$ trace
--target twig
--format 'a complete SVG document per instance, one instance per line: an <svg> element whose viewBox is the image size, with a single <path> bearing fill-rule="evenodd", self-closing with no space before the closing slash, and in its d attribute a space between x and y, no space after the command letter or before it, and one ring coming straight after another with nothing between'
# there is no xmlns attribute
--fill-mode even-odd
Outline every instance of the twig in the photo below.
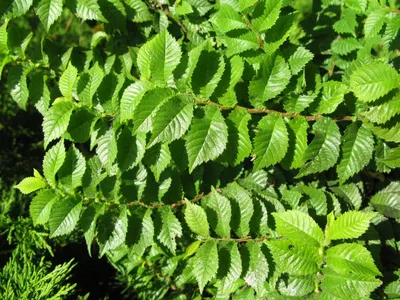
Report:
<svg viewBox="0 0 400 300"><path fill-rule="evenodd" d="M200 200L205 196L204 193L201 193L191 200L183 199L176 203L170 204L162 203L151 205L146 204L143 202L136 202L126 203L126 206L140 206L145 207L151 209L156 209L160 208L164 206L169 206L172 208L182 206L187 202L190 201L188 202L194 203Z"/></svg>
<svg viewBox="0 0 400 300"><path fill-rule="evenodd" d="M258 242L262 242L266 240L271 239L271 237L269 236L267 236L259 238L254 239L250 236L245 236L247 237L239 238L211 238L217 241L227 241L227 242L231 241L240 243L243 242L253 241ZM284 237L282 236L278 236L274 238L276 239L280 239Z"/></svg>
<svg viewBox="0 0 400 300"><path fill-rule="evenodd" d="M211 101L199 100L195 100L196 103L202 105L215 105L221 110L232 110L236 108L240 108L245 109L251 114L273 114L273 113L281 115L282 117L286 117L290 118L299 117L303 116L307 121L314 121L319 119L323 117L323 115L308 116L304 116L300 114L290 113L280 112L278 111L265 108L258 109L254 108L248 108L241 106L237 105L234 107L227 107L216 103ZM342 117L332 119L336 122L345 121L350 121L354 118L351 116L344 116Z"/></svg>

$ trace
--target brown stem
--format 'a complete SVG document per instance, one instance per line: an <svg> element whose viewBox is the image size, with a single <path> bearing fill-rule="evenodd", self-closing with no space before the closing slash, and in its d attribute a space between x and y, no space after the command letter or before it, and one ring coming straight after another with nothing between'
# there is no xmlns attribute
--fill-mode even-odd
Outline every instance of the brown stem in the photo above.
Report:
<svg viewBox="0 0 400 300"><path fill-rule="evenodd" d="M221 110L232 110L236 108L240 108L245 109L251 114L271 114L275 113L280 115L283 117L293 118L302 116L302 115L293 113L289 113L281 112L278 111L265 108L258 109L254 108L249 108L237 105L233 108L224 106L211 101L199 100L195 100L196 103L202 105L215 105ZM319 119L323 117L323 115L316 115L314 116L303 116L307 121L314 121ZM344 116L343 117L332 119L336 122L345 121L351 121L353 117L349 116Z"/></svg>
<svg viewBox="0 0 400 300"><path fill-rule="evenodd" d="M214 240L219 241L227 241L227 242L231 241L240 243L245 242L253 241L258 242L262 242L266 240L271 239L271 237L269 236L267 236L259 238L253 239L252 237L248 236L241 238L213 238ZM279 236L275 238L278 239L284 238L282 237L284 236Z"/></svg>
<svg viewBox="0 0 400 300"><path fill-rule="evenodd" d="M201 193L191 200L183 199L176 203L170 204L161 203L152 205L146 204L143 202L136 202L126 203L126 206L142 206L151 209L156 209L160 208L164 206L169 206L172 208L184 205L187 201L194 203L200 200L205 196L204 193Z"/></svg>

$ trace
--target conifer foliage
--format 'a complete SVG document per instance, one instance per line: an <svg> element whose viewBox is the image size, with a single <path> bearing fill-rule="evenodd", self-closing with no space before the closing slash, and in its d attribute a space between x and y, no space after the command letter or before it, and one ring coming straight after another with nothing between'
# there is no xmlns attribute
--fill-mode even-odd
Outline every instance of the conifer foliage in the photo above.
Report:
<svg viewBox="0 0 400 300"><path fill-rule="evenodd" d="M16 186L24 194L33 193L30 213L34 223L48 226L52 238L78 230L86 240L90 254L95 244L123 274L134 274L138 296L147 299L164 297L210 297L243 299L264 298L270 299L307 298L332 299L364 299L372 297L400 298L399 270L394 264L388 268L379 258L387 250L399 259L398 221L400 217L400 181L395 180L396 168L400 167L400 103L399 46L400 12L395 1L363 0L359 1L207 0L154 1L140 0L6 0L0 6L0 68L7 79L9 92L21 109L33 104L43 116L43 170L36 170ZM161 289L156 277L164 278Z"/></svg>

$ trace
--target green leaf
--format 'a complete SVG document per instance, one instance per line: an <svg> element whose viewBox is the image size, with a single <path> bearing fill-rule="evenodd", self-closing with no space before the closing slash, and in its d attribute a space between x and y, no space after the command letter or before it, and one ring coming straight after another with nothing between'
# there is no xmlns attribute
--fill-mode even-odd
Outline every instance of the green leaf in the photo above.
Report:
<svg viewBox="0 0 400 300"><path fill-rule="evenodd" d="M159 211L161 215L162 225L161 231L157 237L161 243L167 247L171 251L173 255L175 255L176 247L176 243L175 238L182 236L182 229L181 225L179 221L174 214L170 207L162 207Z"/></svg>
<svg viewBox="0 0 400 300"><path fill-rule="evenodd" d="M7 54L8 54L9 51L8 46L8 35L7 31L8 21L7 19L0 27L0 55Z"/></svg>
<svg viewBox="0 0 400 300"><path fill-rule="evenodd" d="M331 45L331 51L334 53L341 55L346 55L362 47L359 41L355 38L341 38L333 41Z"/></svg>
<svg viewBox="0 0 400 300"><path fill-rule="evenodd" d="M6 17L11 18L16 18L23 15L28 11L31 6L33 2L33 0L15 0L11 1L3 1L6 2L2 5L5 9L6 6L9 10L6 10ZM0 14L0 18L4 16ZM10 3L5 3L8 2Z"/></svg>
<svg viewBox="0 0 400 300"><path fill-rule="evenodd" d="M67 129L69 122L74 106L72 102L63 101L54 104L46 113L44 117L43 123L44 141L44 147L46 148L51 141L56 139L62 136Z"/></svg>
<svg viewBox="0 0 400 300"><path fill-rule="evenodd" d="M55 176L56 174L63 164L66 156L66 154L63 140L61 140L49 150L46 153L43 162L43 169L44 175L46 179L50 186L55 187L56 185L56 181Z"/></svg>
<svg viewBox="0 0 400 300"><path fill-rule="evenodd" d="M76 7L76 15L84 21L87 20L94 20L101 21L107 23L107 21L102 14L100 7L96 0L77 0Z"/></svg>
<svg viewBox="0 0 400 300"><path fill-rule="evenodd" d="M292 113L301 113L305 109L315 100L317 96L316 94L311 94L313 95L294 95L287 97L284 103L284 108L287 112Z"/></svg>
<svg viewBox="0 0 400 300"><path fill-rule="evenodd" d="M126 235L126 243L131 249L131 253L135 255L142 256L146 248L153 244L154 230L154 224L151 216L152 212L151 209L140 208L130 212L132 213L128 221L128 231Z"/></svg>
<svg viewBox="0 0 400 300"><path fill-rule="evenodd" d="M222 194L227 197L233 201L232 206L232 211L231 226L234 232L240 237L244 237L248 235L250 231L250 221L252 217L254 212L254 208L251 196L249 192L235 182L229 184L222 190Z"/></svg>
<svg viewBox="0 0 400 300"><path fill-rule="evenodd" d="M50 237L54 237L64 235L72 232L76 225L79 219L80 213L82 209L82 200L71 196L67 196L54 203L53 207L52 207L49 221L50 231Z"/></svg>
<svg viewBox="0 0 400 300"><path fill-rule="evenodd" d="M152 21L154 19L153 18L146 4L146 3L141 0L126 0L125 3L133 9L134 9L135 13L136 13L133 20L135 22L141 23L142 22Z"/></svg>
<svg viewBox="0 0 400 300"><path fill-rule="evenodd" d="M26 110L26 106L29 96L29 92L27 84L27 75L30 69L25 66L18 65L11 68L7 77L7 83L10 90L10 94L12 98L22 109Z"/></svg>
<svg viewBox="0 0 400 300"><path fill-rule="evenodd" d="M368 107L368 111L362 114L368 119L368 120L374 123L381 124L382 124L388 121L395 116L399 114L400 114L400 95L398 92L398 94L394 96L394 97L383 102L379 101L379 104L375 106L370 106Z"/></svg>
<svg viewBox="0 0 400 300"><path fill-rule="evenodd" d="M346 243L337 245L328 249L326 252L325 260L327 265L335 271L342 274L346 274L350 273L352 274L369 275L373 276L382 275L381 273L375 265L371 253L363 246L359 244L351 243Z"/></svg>
<svg viewBox="0 0 400 300"><path fill-rule="evenodd" d="M194 258L193 269L192 271L199 285L201 295L205 286L217 273L219 261L218 254L217 245L214 240L208 240L198 249Z"/></svg>
<svg viewBox="0 0 400 300"><path fill-rule="evenodd" d="M255 0L239 0L239 7L241 11L243 11L254 4L257 1Z"/></svg>
<svg viewBox="0 0 400 300"><path fill-rule="evenodd" d="M195 204L193 204L189 201L186 201L186 208L184 214L185 220L187 224L191 231L203 237L209 237L209 225L207 219L206 214L202 207L199 206Z"/></svg>
<svg viewBox="0 0 400 300"><path fill-rule="evenodd" d="M155 115L153 119L153 133L149 142L149 147L151 147L157 143L161 142L165 142L169 143L180 138L185 134L189 127L193 116L193 102L182 97L177 96L169 99L162 105Z"/></svg>
<svg viewBox="0 0 400 300"><path fill-rule="evenodd" d="M350 76L350 86L352 90L355 95L360 101L369 102L373 101L385 95L391 91L399 86L400 77L396 70L387 64L379 62L369 63L371 64L364 65L356 69Z"/></svg>
<svg viewBox="0 0 400 300"><path fill-rule="evenodd" d="M221 266L226 260L225 255L229 255L229 266L224 266L226 269L226 273L221 281L221 285L220 287L222 294L229 293L235 291L234 283L239 279L242 272L242 263L240 253L237 246L237 243L231 242L221 246L224 246L223 250L221 249L219 257Z"/></svg>
<svg viewBox="0 0 400 300"><path fill-rule="evenodd" d="M90 107L92 106L92 99L95 93L99 87L104 77L104 72L98 64L97 62L88 72L81 75L77 85L77 90L79 101L84 105Z"/></svg>
<svg viewBox="0 0 400 300"><path fill-rule="evenodd" d="M106 131L103 135L99 137L98 141L98 145L96 151L97 154L99 159L104 167L108 170L110 169L116 158L118 149L114 130L112 127Z"/></svg>
<svg viewBox="0 0 400 300"><path fill-rule="evenodd" d="M288 273L292 275L308 275L313 274L319 271L319 267L322 262L322 258L319 254L317 247L301 244L296 244L289 240L271 240L266 243L271 252L274 261L279 269L283 272Z"/></svg>
<svg viewBox="0 0 400 300"><path fill-rule="evenodd" d="M227 141L228 129L223 117L217 106L213 105L208 105L201 111L205 114L201 117L195 117L193 121L185 143L189 161L189 171L191 174L196 167L204 162L215 159L222 154L226 147Z"/></svg>
<svg viewBox="0 0 400 300"><path fill-rule="evenodd" d="M206 211L208 215L208 219L213 230L222 238L230 238L230 223L232 214L231 210L231 206L229 200L225 197L221 195L216 191L214 187L212 187L211 192L203 201L204 206L206 207Z"/></svg>
<svg viewBox="0 0 400 300"><path fill-rule="evenodd" d="M138 54L137 63L141 75L141 79L147 80L151 79L154 83L165 84L170 78L174 70L178 65L182 55L179 44L177 42L165 29L159 34L157 35L151 40L141 47Z"/></svg>
<svg viewBox="0 0 400 300"><path fill-rule="evenodd" d="M63 96L69 99L72 99L72 94L76 79L77 79L77 74L78 72L76 68L70 63L67 68L63 73L60 78L59 83L59 88Z"/></svg>
<svg viewBox="0 0 400 300"><path fill-rule="evenodd" d="M400 182L396 181L393 181L386 187L377 193L371 198L370 202L374 207L378 211L384 215L391 218L400 218Z"/></svg>
<svg viewBox="0 0 400 300"><path fill-rule="evenodd" d="M228 33L220 39L226 43L227 49L226 55L229 57L243 52L249 50L255 50L260 48L260 43L255 33L250 31L240 30L242 31L236 31Z"/></svg>
<svg viewBox="0 0 400 300"><path fill-rule="evenodd" d="M364 34L366 38L370 38L379 33L384 23L385 19L385 14L386 14L384 10L379 10L381 11L375 11L370 13L366 19L364 25Z"/></svg>
<svg viewBox="0 0 400 300"><path fill-rule="evenodd" d="M154 146L147 151L145 156L144 159L145 163L149 166L154 175L156 182L158 182L162 173L165 169L170 163L172 158L171 159L171 154L169 149L168 144L164 143L162 144L158 144Z"/></svg>
<svg viewBox="0 0 400 300"><path fill-rule="evenodd" d="M262 118L258 125L258 131L254 139L254 152L257 157L254 162L254 171L273 165L281 161L287 152L289 140L288 138L288 134L284 120L279 114L271 114Z"/></svg>
<svg viewBox="0 0 400 300"><path fill-rule="evenodd" d="M202 242L201 240L197 240L190 244L186 249L185 254L183 258L184 259L186 259L194 254L195 254Z"/></svg>
<svg viewBox="0 0 400 300"><path fill-rule="evenodd" d="M360 125L356 123L354 123L347 127L345 133L343 137L342 152L342 157L337 167L337 171L340 183L341 185L349 178L360 171L368 164L371 159L374 148L374 140L371 132L364 125Z"/></svg>
<svg viewBox="0 0 400 300"><path fill-rule="evenodd" d="M36 13L47 31L49 31L50 28L53 23L61 16L63 7L63 1L61 0L41 0L36 9Z"/></svg>
<svg viewBox="0 0 400 300"><path fill-rule="evenodd" d="M348 33L353 34L351 35L356 36L355 30L358 24L356 19L356 15L354 11L350 9L344 9L344 11L342 12L340 20L336 22L333 26L333 28L338 34Z"/></svg>
<svg viewBox="0 0 400 300"><path fill-rule="evenodd" d="M299 173L296 178L320 172L327 170L336 164L336 162L339 156L340 136L339 128L333 120L329 118L319 118L313 126L313 128L315 135L313 140L306 150L304 154L303 160L305 163L300 169Z"/></svg>
<svg viewBox="0 0 400 300"><path fill-rule="evenodd" d="M308 243L317 247L321 246L324 241L324 235L321 229L318 225L308 214L298 211L291 210L293 211L289 211L278 213L272 213L275 219L276 227L278 232L289 239L296 243L302 244L306 244Z"/></svg>
<svg viewBox="0 0 400 300"><path fill-rule="evenodd" d="M244 265L243 272L245 274L243 278L248 285L254 288L257 294L262 295L264 290L264 282L265 282L269 272L269 266L267 260L264 255L260 247L259 243L251 241L246 243L246 244L241 250L243 265Z"/></svg>
<svg viewBox="0 0 400 300"><path fill-rule="evenodd" d="M117 162L119 167L122 171L126 171L131 169L135 167L142 159L144 157L146 144L146 135L143 133L138 133L133 137L131 130L126 126L122 131L118 137L117 146Z"/></svg>
<svg viewBox="0 0 400 300"><path fill-rule="evenodd" d="M305 66L308 62L312 60L314 56L312 52L311 52L307 49L301 46L296 49L296 51L289 57L288 61L292 75L295 75L299 73Z"/></svg>
<svg viewBox="0 0 400 300"><path fill-rule="evenodd" d="M267 56L262 62L260 68L258 76L250 82L249 89L249 100L254 107L264 107L264 102L273 98L280 94L286 87L290 81L291 73L288 65L282 57L278 56Z"/></svg>
<svg viewBox="0 0 400 300"><path fill-rule="evenodd" d="M379 286L383 283L374 277L369 275L351 274L343 274L335 272L332 268L323 268L323 275L324 275L321 286L322 292L328 294L329 299L332 297L336 297L339 299L364 299L369 298L369 294Z"/></svg>
<svg viewBox="0 0 400 300"><path fill-rule="evenodd" d="M128 86L126 89L125 89L121 98L120 109L120 113L121 123L128 120L133 119L134 113L136 108L147 91L154 87L150 82L146 81L138 81Z"/></svg>
<svg viewBox="0 0 400 300"><path fill-rule="evenodd" d="M94 113L85 108L79 108L81 109L74 110L71 116L67 130L68 131L64 134L64 138L79 143L83 143L89 140L96 122L98 118Z"/></svg>
<svg viewBox="0 0 400 300"><path fill-rule="evenodd" d="M359 210L361 206L362 202L362 197L359 189L355 183L349 183L351 184L342 185L335 187L331 187L330 189L338 196L343 199L351 205L355 210Z"/></svg>
<svg viewBox="0 0 400 300"><path fill-rule="evenodd" d="M127 234L128 226L127 211L124 207L119 211L108 211L103 215L99 217L98 222L98 233L97 238L100 248L99 257L102 257L106 252L114 249L124 243Z"/></svg>
<svg viewBox="0 0 400 300"><path fill-rule="evenodd" d="M331 240L357 238L360 236L368 229L370 221L377 213L366 213L358 211L348 211L342 215L332 222L326 232L327 237Z"/></svg>
<svg viewBox="0 0 400 300"><path fill-rule="evenodd" d="M279 288L279 292L283 295L289 297L297 297L297 298L310 296L309 294L313 292L315 287L315 279L313 275L301 276L296 276L292 275L287 278L284 273L278 284Z"/></svg>
<svg viewBox="0 0 400 300"><path fill-rule="evenodd" d="M385 159L390 152L391 149L390 148L387 144L380 140L379 139L375 149L375 162L377 171L383 173L388 173L392 170L382 162L380 161L384 159Z"/></svg>
<svg viewBox="0 0 400 300"><path fill-rule="evenodd" d="M269 29L264 35L268 38L266 43L264 43L264 51L268 54L272 54L278 50L281 45L285 42L290 35L294 22L296 16L295 12L291 14L281 16L274 25L274 26Z"/></svg>
<svg viewBox="0 0 400 300"><path fill-rule="evenodd" d="M252 18L253 18L251 23L252 29L259 33L260 33L269 29L273 26L278 19L282 5L282 0L270 0L272 1L267 1L259 3L254 12Z"/></svg>
<svg viewBox="0 0 400 300"><path fill-rule="evenodd" d="M328 114L332 113L337 109L338 105L344 101L344 96L348 91L347 86L340 82L334 81L329 81L322 84L323 89L322 96L317 109L317 114Z"/></svg>
<svg viewBox="0 0 400 300"><path fill-rule="evenodd" d="M65 160L63 164L58 173L59 183L63 186L69 191L73 191L76 187L81 186L82 182L82 178L85 172L86 168L86 163L85 159L78 149L73 145L69 149L66 155Z"/></svg>
<svg viewBox="0 0 400 300"><path fill-rule="evenodd" d="M237 98L235 88L237 84L241 79L244 71L244 63L242 59L238 56L233 56L227 63L223 77L222 82L224 81L224 75L229 76L229 85L225 91L222 96L218 97L218 103L228 107L234 107L237 102ZM223 87L221 83L218 87L217 85L216 93L214 95L218 93L221 88L222 91Z"/></svg>
<svg viewBox="0 0 400 300"><path fill-rule="evenodd" d="M141 100L134 112L134 120L135 120L133 132L142 132L146 133L152 130L153 124L153 119L155 115L160 108L169 98L173 96L173 91L168 88L155 88L157 89L150 90Z"/></svg>
<svg viewBox="0 0 400 300"><path fill-rule="evenodd" d="M303 117L295 117L288 122L288 126L289 144L288 150L284 159L282 163L292 169L296 168L300 168L303 164L303 160L304 154L307 148L307 130L309 126L308 121Z"/></svg>
<svg viewBox="0 0 400 300"><path fill-rule="evenodd" d="M376 136L385 141L399 143L400 141L400 121L396 120L393 120L381 126L374 126L373 124L369 123L364 123L365 126L373 132Z"/></svg>
<svg viewBox="0 0 400 300"><path fill-rule="evenodd" d="M221 79L225 69L225 62L223 56L221 56L215 51L202 51L199 57L199 60L196 67L193 72L191 80L191 84L193 92L201 99L209 99L215 90L217 86Z"/></svg>
<svg viewBox="0 0 400 300"><path fill-rule="evenodd" d="M32 218L34 225L43 224L47 223L49 219L51 210L53 205L58 198L54 191L50 190L42 190L33 198L30 207L30 215Z"/></svg>
<svg viewBox="0 0 400 300"><path fill-rule="evenodd" d="M225 4L221 4L217 12L211 19L211 21L219 30L220 31L224 33L234 30L242 28L247 28L247 24L244 22L243 17L241 17L239 13L234 10L230 5Z"/></svg>
<svg viewBox="0 0 400 300"><path fill-rule="evenodd" d="M317 215L326 215L328 207L327 203L327 199L324 190L320 188L316 188L309 186L304 186L300 189L310 197L309 201L312 207L314 208Z"/></svg>
<svg viewBox="0 0 400 300"><path fill-rule="evenodd" d="M26 177L17 185L14 187L20 190L23 194L28 194L42 188L46 187L46 183L43 179L35 177Z"/></svg>
<svg viewBox="0 0 400 300"><path fill-rule="evenodd" d="M389 299L396 299L400 297L400 280L396 280L391 282L386 286L384 290L386 295L387 295Z"/></svg>
<svg viewBox="0 0 400 300"><path fill-rule="evenodd" d="M83 231L87 246L89 255L91 256L91 247L96 234L97 234L96 226L99 215L104 213L104 206L98 203L94 203L90 205L83 212L79 222L80 222L80 227Z"/></svg>
<svg viewBox="0 0 400 300"><path fill-rule="evenodd" d="M239 164L246 158L250 155L252 150L252 146L249 134L248 124L252 116L243 108L235 108L229 115L226 119L226 123L228 127L228 143L226 148L222 156L222 159L230 164L230 165L235 166Z"/></svg>

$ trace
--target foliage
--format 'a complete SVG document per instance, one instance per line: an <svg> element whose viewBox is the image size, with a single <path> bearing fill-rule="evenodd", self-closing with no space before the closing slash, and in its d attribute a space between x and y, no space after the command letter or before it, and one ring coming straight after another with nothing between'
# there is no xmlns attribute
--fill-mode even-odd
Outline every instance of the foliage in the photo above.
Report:
<svg viewBox="0 0 400 300"><path fill-rule="evenodd" d="M7 238L11 254L7 262L0 271L0 295L2 299L63 299L67 296L71 296L74 291L75 285L68 282L71 276L71 271L74 266L73 261L71 261L53 266L51 262L48 258L49 254L53 255L51 247L46 241L48 234L34 228L31 219L19 217L17 220L12 220L10 213L14 205L21 200L16 197L13 190L9 191L2 189L2 205L0 210L2 234Z"/></svg>
<svg viewBox="0 0 400 300"><path fill-rule="evenodd" d="M398 71L400 15L395 1L283 1L279 0L210 2L189 0L160 2L136 0L43 0L39 1L6 1L0 8L3 24L0 29L0 66L7 75L8 91L22 110L34 105L43 116L43 145L46 151L41 172L36 170L16 186L24 194L35 193L30 209L34 224L48 224L51 237L68 234L77 227L82 230L90 253L94 240L100 247L100 256L105 254L143 299L158 299L163 297L274 298L364 299L370 297L398 297L398 227L399 182L394 179L400 163L398 157L400 139L399 98L400 77ZM379 259L389 250L397 263ZM60 43L59 35L72 37ZM89 44L82 36L92 36Z"/></svg>

